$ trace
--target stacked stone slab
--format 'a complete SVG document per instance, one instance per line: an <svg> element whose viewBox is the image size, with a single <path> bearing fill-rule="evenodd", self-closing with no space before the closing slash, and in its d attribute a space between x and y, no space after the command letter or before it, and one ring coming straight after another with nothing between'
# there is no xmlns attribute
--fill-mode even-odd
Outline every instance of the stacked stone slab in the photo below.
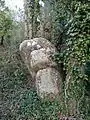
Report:
<svg viewBox="0 0 90 120"><path fill-rule="evenodd" d="M20 45L20 48L21 56L27 67L29 71L32 76L33 80L35 81L35 85L37 90L38 95L43 98L44 96L51 95L55 95L53 96L59 95L59 94L61 91L61 78L59 72L58 72L56 63L54 62L53 61L51 57L56 51L55 47L49 41L43 38L33 38L35 39L27 40L23 41Z"/></svg>

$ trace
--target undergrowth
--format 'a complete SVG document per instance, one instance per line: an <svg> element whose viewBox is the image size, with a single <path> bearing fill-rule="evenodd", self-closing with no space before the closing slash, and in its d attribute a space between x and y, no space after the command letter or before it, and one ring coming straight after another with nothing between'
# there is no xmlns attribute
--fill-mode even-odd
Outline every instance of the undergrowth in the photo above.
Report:
<svg viewBox="0 0 90 120"><path fill-rule="evenodd" d="M36 90L34 90L32 86L32 89L30 85L32 81L30 74L29 76L26 68L21 60L19 53L18 48L15 47L15 45L9 45L11 46L3 47L0 46L0 120L58 120L59 115L61 111L61 108L59 103L56 99L51 101L49 99L47 100L41 100L38 96L36 92Z"/></svg>
<svg viewBox="0 0 90 120"><path fill-rule="evenodd" d="M28 87L27 75L24 67L22 61L21 63L20 56L16 54L18 53L15 51L11 52L11 49L10 52L8 48L7 52L4 48L4 51L0 52L0 97L0 120L58 120L58 114L61 109L60 106L59 102L56 100L50 101L49 99L44 101L44 100L42 101L38 96L36 92L37 91L32 88L32 89ZM1 48L0 50L2 50Z"/></svg>

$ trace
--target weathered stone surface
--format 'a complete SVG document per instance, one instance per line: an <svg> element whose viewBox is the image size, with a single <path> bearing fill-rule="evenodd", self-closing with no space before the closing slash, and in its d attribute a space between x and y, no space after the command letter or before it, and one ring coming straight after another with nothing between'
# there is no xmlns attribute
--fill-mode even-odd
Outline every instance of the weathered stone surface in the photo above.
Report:
<svg viewBox="0 0 90 120"><path fill-rule="evenodd" d="M39 50L35 50L32 52L31 53L31 68L36 71L40 70L41 69L47 68L48 66L52 66L53 67L57 65L51 60L49 55L48 55L46 50L45 49L41 49Z"/></svg>
<svg viewBox="0 0 90 120"><path fill-rule="evenodd" d="M41 69L46 68L49 63L49 61L48 56L45 54L46 53L41 50L36 50L32 52L31 53L31 68L35 70L36 71L37 71Z"/></svg>
<svg viewBox="0 0 90 120"><path fill-rule="evenodd" d="M38 69L45 68L45 66L47 67L48 65L55 66L56 64L51 60L49 59L51 59L50 56L55 53L55 47L47 40L43 38L33 38L35 39L27 40L24 41L20 44L20 48L19 48L21 52L21 56L26 65L32 75L34 73L31 71L37 71Z"/></svg>
<svg viewBox="0 0 90 120"><path fill-rule="evenodd" d="M61 81L59 80L61 80L60 77L59 73L56 69L52 68L45 68L47 69L39 70L36 76L36 86L38 94L42 97L45 96L47 96L48 94L59 95L57 94L61 91L59 91Z"/></svg>
<svg viewBox="0 0 90 120"><path fill-rule="evenodd" d="M36 38L29 40L24 40L20 45L20 49L19 47L20 51L24 51L28 50L32 51L37 50L41 48L45 48L46 49L48 53L52 53L55 52L55 48L54 45L50 44L52 43L47 40L43 38Z"/></svg>
<svg viewBox="0 0 90 120"><path fill-rule="evenodd" d="M38 95L40 95L42 97L47 96L47 94L53 94L54 96L59 95L57 94L61 91L58 89L62 87L58 86L61 85L61 80L59 72L56 70L56 66L57 66L55 62L53 62L52 58L51 60L51 55L53 55L56 51L55 47L49 41L43 38L33 38L35 39L27 40L26 40L20 44L20 49L19 47L21 54L21 56L27 67L29 71L32 76L33 80L37 83L35 83L37 90ZM59 83L60 81L60 84Z"/></svg>

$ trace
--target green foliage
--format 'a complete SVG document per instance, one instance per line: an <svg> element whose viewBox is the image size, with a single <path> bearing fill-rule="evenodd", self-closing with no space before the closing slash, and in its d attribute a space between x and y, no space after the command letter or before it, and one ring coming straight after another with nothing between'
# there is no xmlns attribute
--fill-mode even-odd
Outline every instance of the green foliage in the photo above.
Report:
<svg viewBox="0 0 90 120"><path fill-rule="evenodd" d="M53 41L54 41L57 47L58 51L53 57L54 61L55 61L59 64L61 64L61 62L64 66L63 70L65 70L66 74L66 80L64 84L65 85L64 88L65 95L64 100L66 107L67 112L69 115L69 110L70 112L68 101L72 100L73 98L76 102L76 112L75 116L79 119L81 115L87 116L88 104L87 102L89 98L86 96L85 95L87 89L86 88L87 80L89 81L88 77L85 75L84 68L86 62L90 60L90 54L89 56L90 50L89 48L90 44L90 6L88 2L72 1L71 2L67 0L67 3L66 1L64 2L68 4L64 4L64 9L60 6L59 1L55 2L61 7L57 10L57 5L56 8L56 12L57 12L56 17L57 19L54 26L55 30L56 38L55 36ZM61 29L61 25L63 26L62 33L61 31L57 32L57 30ZM60 8L62 11L63 15L59 12ZM58 20L59 24L57 24L57 22ZM65 11L66 9L66 13L64 13ZM57 27L58 25L58 29ZM58 38L59 36L59 40ZM63 2L62 3L63 5Z"/></svg>
<svg viewBox="0 0 90 120"><path fill-rule="evenodd" d="M28 20L26 20L26 24L29 24L27 25L31 24L31 29L32 27L31 32L32 33L30 37L33 38L37 37L36 36L38 27L40 24L37 20L38 17L40 13L40 9L39 0L35 0L31 1L33 0L28 0L27 2L26 0L25 13L26 15ZM29 35L26 36L29 38ZM28 30L29 32L29 27Z"/></svg>
<svg viewBox="0 0 90 120"><path fill-rule="evenodd" d="M87 120L90 120L90 117L88 117Z"/></svg>
<svg viewBox="0 0 90 120"><path fill-rule="evenodd" d="M18 99L22 92L23 92L29 87L28 84L28 79L31 80L31 76L27 75L28 74L27 70L23 64L21 60L21 59L18 48L19 48L19 46L24 37L23 38L24 34L23 22L15 22L17 21L13 22L14 25L12 30L11 33L11 37L6 40L4 45L6 46L2 47L4 46L0 46L0 120L12 120L16 119L14 113L15 113L13 107L14 109L14 103L18 102Z"/></svg>
<svg viewBox="0 0 90 120"><path fill-rule="evenodd" d="M86 76L87 74L90 78L90 61L87 61L85 66L85 70Z"/></svg>
<svg viewBox="0 0 90 120"><path fill-rule="evenodd" d="M21 61L18 60L20 59L17 60L17 56L19 58L19 56L17 55L16 57L16 55L15 51L12 52L8 50L6 51L2 50L5 49L0 47L0 101L1 105L0 110L0 119L3 120L5 119L6 120L12 119L13 120L11 110L12 110L11 108L13 104L17 99L21 92L22 91L26 88L26 84L25 86L27 77L25 74L24 68L22 63L22 65L21 66Z"/></svg>
<svg viewBox="0 0 90 120"><path fill-rule="evenodd" d="M28 83L27 78L28 80L26 70L23 65L19 58L19 57L15 51L12 52L8 51L4 53L2 50L3 57L1 56L0 59L0 84L1 98L1 110L0 108L1 115L0 113L1 120L12 120L16 119L18 120L22 119L29 120L29 119L36 120L48 120L58 120L57 115L58 112L61 111L60 105L58 101L56 100L41 100L38 96L35 90L28 88ZM30 81L30 76L28 76L29 78ZM0 54L1 55L1 53Z"/></svg>
<svg viewBox="0 0 90 120"><path fill-rule="evenodd" d="M84 66L88 59L89 60L90 60L89 51L89 47L88 47L90 43L90 35L89 37L90 31L89 32L90 28L90 20L89 5L87 4L83 4L79 2L75 3L77 4L73 3L75 4L75 10L76 8L74 15L73 21L70 28L69 29L69 34L70 36L68 40L67 41L68 49L64 52L66 52L67 58L66 56L64 57L65 65L67 72L71 72L70 82L70 86L68 92L68 94L72 95L73 92L75 99L78 101L77 104L78 105L77 108L78 109L77 113L78 114L83 114L87 113L81 108L83 108L83 104L85 95L85 81L87 80L87 76L85 75L83 71L83 67L81 66ZM70 92L70 89L72 89L74 90ZM79 112L81 113L78 113L78 112L79 110ZM68 52L68 56L67 54ZM72 83L73 81L73 85ZM76 98L75 96L76 94ZM82 107L81 105L82 103Z"/></svg>
<svg viewBox="0 0 90 120"><path fill-rule="evenodd" d="M18 117L16 118L19 119L25 119L40 120L48 120L46 119L51 120L58 120L58 119L57 115L60 110L60 106L58 101L56 100L50 101L49 99L44 101L45 100L41 100L37 95L36 91L34 90L27 90L25 91L21 94L21 95L16 107L17 107L16 109Z"/></svg>
<svg viewBox="0 0 90 120"><path fill-rule="evenodd" d="M4 47L0 47L0 93L1 97L0 100L1 104L0 115L0 119L3 120L14 120L14 119L18 120L22 119L29 120L29 119L36 120L52 120L58 120L57 114L61 109L59 102L56 100L51 100L53 101L47 100L41 100L37 95L35 90L29 88L28 81L29 80L31 85L31 77L27 71L21 60L18 49L20 44L23 39L23 22L14 22L14 25L11 34L12 35L9 39L10 42L6 44L5 49Z"/></svg>
<svg viewBox="0 0 90 120"><path fill-rule="evenodd" d="M5 7L5 1L4 0L0 0L0 9L6 8Z"/></svg>
<svg viewBox="0 0 90 120"><path fill-rule="evenodd" d="M1 0L0 3L0 33L1 43L3 46L3 42L6 37L6 39L11 36L11 32L13 25L13 21L10 15L12 15L10 13L10 9L9 11L8 7L5 6L5 1L3 1Z"/></svg>
<svg viewBox="0 0 90 120"><path fill-rule="evenodd" d="M5 36L5 37L10 35L10 33L12 29L12 22L13 22L10 16L9 17L9 13L4 11L0 11L0 38L1 36Z"/></svg>

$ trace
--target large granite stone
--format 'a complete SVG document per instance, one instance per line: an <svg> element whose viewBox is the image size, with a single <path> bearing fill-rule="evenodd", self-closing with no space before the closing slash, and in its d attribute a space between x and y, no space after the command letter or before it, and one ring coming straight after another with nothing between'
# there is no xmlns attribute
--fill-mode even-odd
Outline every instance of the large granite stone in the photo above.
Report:
<svg viewBox="0 0 90 120"><path fill-rule="evenodd" d="M33 38L35 39L27 40L23 41L20 45L20 50L21 56L29 71L32 77L35 82L35 83L37 90L38 95L40 95L42 97L46 96L50 94L53 94L55 96L59 94L61 90L61 80L60 75L58 71L56 69L57 66L55 62L54 63L51 57L56 51L55 47L54 46L51 42L43 38Z"/></svg>
<svg viewBox="0 0 90 120"><path fill-rule="evenodd" d="M60 91L61 80L59 72L54 68L49 68L51 67L44 69L38 71L36 77L36 86L38 94L38 95L42 97L45 96L50 95L48 94L58 95Z"/></svg>

